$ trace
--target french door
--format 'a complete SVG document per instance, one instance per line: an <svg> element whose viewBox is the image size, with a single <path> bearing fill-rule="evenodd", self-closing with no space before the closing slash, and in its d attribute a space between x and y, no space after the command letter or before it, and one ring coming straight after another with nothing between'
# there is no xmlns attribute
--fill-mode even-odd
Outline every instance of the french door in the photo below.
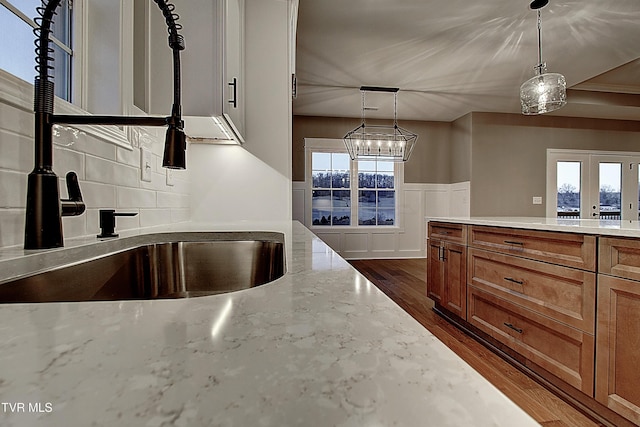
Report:
<svg viewBox="0 0 640 427"><path fill-rule="evenodd" d="M625 220L638 220L640 169L640 153L600 152L589 152L573 150L547 150L547 216L554 216L566 218Z"/></svg>

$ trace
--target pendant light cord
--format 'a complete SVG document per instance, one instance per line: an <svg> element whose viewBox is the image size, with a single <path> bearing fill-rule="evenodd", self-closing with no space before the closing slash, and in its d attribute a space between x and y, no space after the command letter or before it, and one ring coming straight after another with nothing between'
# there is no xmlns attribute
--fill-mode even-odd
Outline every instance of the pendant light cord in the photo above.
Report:
<svg viewBox="0 0 640 427"><path fill-rule="evenodd" d="M538 20L537 24L538 38L538 57L539 59L537 67L539 75L540 74L542 74L543 62L542 64L541 45L541 12L539 8L537 11Z"/></svg>

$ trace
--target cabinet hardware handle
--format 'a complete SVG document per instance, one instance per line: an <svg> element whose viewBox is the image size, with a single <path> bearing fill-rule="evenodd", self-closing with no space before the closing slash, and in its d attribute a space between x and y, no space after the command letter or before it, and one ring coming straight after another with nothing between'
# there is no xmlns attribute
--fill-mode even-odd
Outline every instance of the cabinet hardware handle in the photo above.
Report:
<svg viewBox="0 0 640 427"><path fill-rule="evenodd" d="M505 321L504 325L513 330L517 332L518 333L522 334L523 332L523 330L514 326L510 323L506 323Z"/></svg>
<svg viewBox="0 0 640 427"><path fill-rule="evenodd" d="M515 245L519 245L524 246L524 243L522 242L506 240L504 240L504 243Z"/></svg>
<svg viewBox="0 0 640 427"><path fill-rule="evenodd" d="M229 100L228 102L232 104L233 108L237 108L237 78L234 77L232 82L229 82L228 85L233 87L233 99Z"/></svg>
<svg viewBox="0 0 640 427"><path fill-rule="evenodd" d="M524 281L520 281L510 277L505 277L504 280L521 285L525 284L524 283Z"/></svg>

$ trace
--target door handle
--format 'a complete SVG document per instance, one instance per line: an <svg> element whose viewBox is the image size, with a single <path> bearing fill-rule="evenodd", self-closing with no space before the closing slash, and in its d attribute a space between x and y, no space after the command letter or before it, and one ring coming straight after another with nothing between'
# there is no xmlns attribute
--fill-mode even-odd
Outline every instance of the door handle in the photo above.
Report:
<svg viewBox="0 0 640 427"><path fill-rule="evenodd" d="M233 108L237 108L237 78L234 77L232 82L229 82L228 85L233 87L233 98L228 101L231 105L232 103Z"/></svg>

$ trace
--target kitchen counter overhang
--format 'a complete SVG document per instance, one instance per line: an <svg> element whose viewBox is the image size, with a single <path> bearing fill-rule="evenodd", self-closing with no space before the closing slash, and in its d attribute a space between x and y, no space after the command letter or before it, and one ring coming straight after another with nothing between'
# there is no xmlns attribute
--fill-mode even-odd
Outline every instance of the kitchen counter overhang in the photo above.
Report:
<svg viewBox="0 0 640 427"><path fill-rule="evenodd" d="M3 405L0 423L7 426L38 425L295 425L472 425L476 426L537 425L533 420L298 222L271 227L271 231L285 231L287 273L281 278L259 287L220 295L184 299L74 303L12 304L0 306L0 401L14 405ZM35 270L89 251L109 251L122 242L85 242L45 254L0 254L1 273L11 264L17 265L12 274L30 265ZM175 226L163 233L203 230L202 224ZM154 238L154 233L136 232L129 240L137 244ZM241 226L264 231L264 223Z"/></svg>

